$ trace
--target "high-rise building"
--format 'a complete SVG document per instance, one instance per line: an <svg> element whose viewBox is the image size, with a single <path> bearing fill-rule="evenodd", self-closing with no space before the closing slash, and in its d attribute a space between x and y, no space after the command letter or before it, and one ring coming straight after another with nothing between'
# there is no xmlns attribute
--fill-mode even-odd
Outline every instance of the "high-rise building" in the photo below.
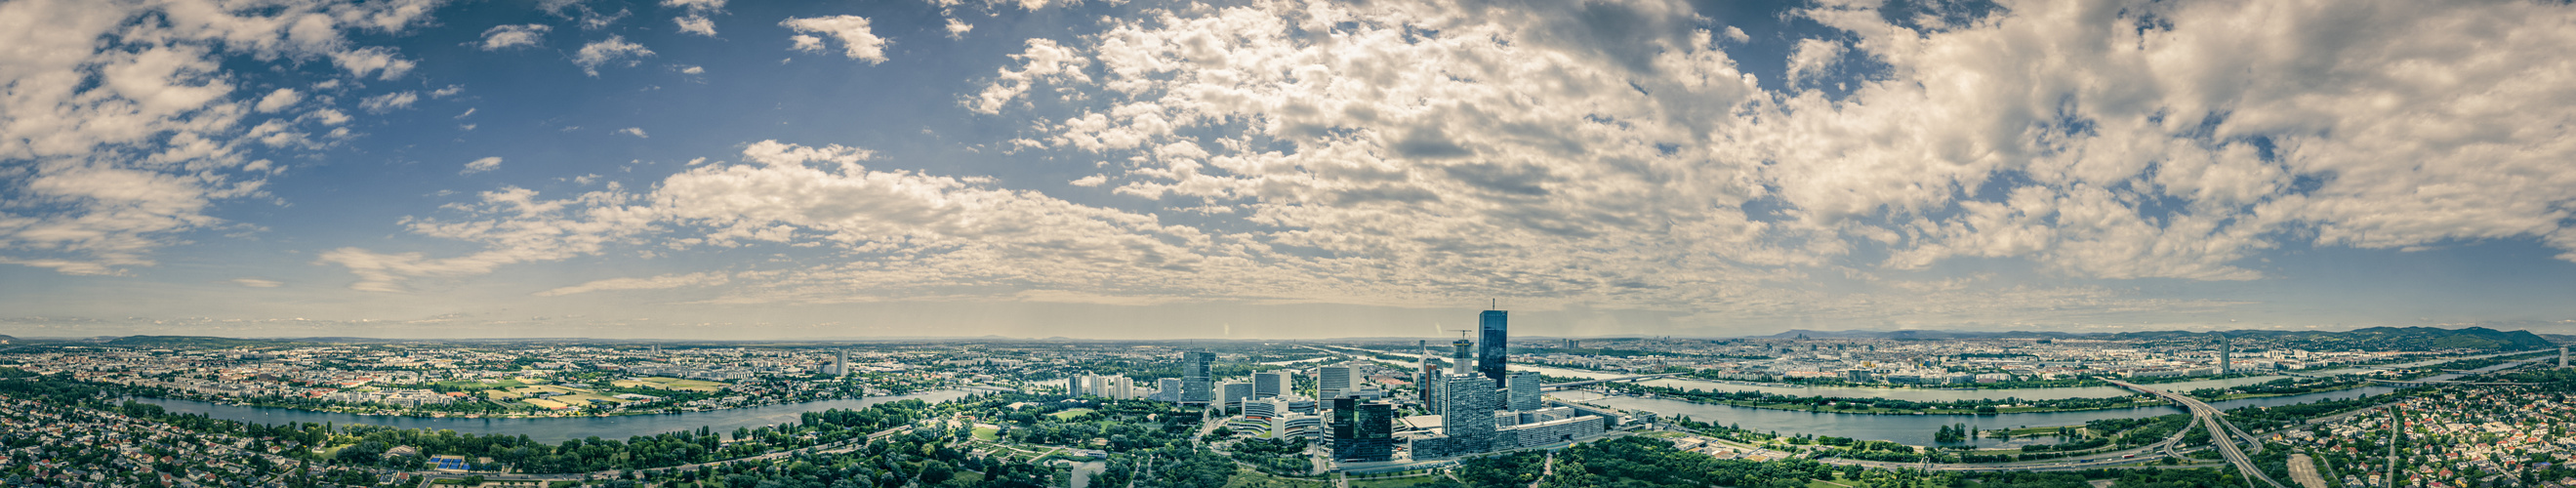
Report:
<svg viewBox="0 0 2576 488"><path fill-rule="evenodd" d="M1181 393L1184 388L1182 379L1176 378L1158 378L1156 382L1157 390L1151 399L1159 401L1181 402Z"/></svg>
<svg viewBox="0 0 2576 488"><path fill-rule="evenodd" d="M1514 371L1509 374L1506 381L1508 393L1507 397L1508 409L1514 411L1530 411L1542 408L1542 378L1539 373L1532 371Z"/></svg>
<svg viewBox="0 0 2576 488"><path fill-rule="evenodd" d="M1500 310L1486 310L1479 315L1480 332L1477 369L1487 378L1497 383L1504 381L1507 361L1506 352L1508 341L1507 312Z"/></svg>
<svg viewBox="0 0 2576 488"><path fill-rule="evenodd" d="M2224 334L2220 334L2219 339L2219 344L2217 374L2222 375L2228 374L2232 371L2230 363L2230 350L2232 346L2228 337Z"/></svg>
<svg viewBox="0 0 2576 488"><path fill-rule="evenodd" d="M1209 372L1215 354L1203 351L1183 352L1181 368L1183 376L1176 401L1183 404L1206 405L1214 399L1214 384Z"/></svg>
<svg viewBox="0 0 2576 488"><path fill-rule="evenodd" d="M2569 348L2563 346L2558 349L2558 367L2562 369L2567 368L2569 364L2568 352Z"/></svg>
<svg viewBox="0 0 2576 488"><path fill-rule="evenodd" d="M1479 375L1457 375L1446 378L1442 406L1443 433L1452 439L1454 452L1471 453L1487 452L1490 448L1491 440L1495 427L1494 413L1500 402L1494 397L1497 390L1493 382Z"/></svg>
<svg viewBox="0 0 2576 488"><path fill-rule="evenodd" d="M1252 375L1253 398L1273 398L1289 393L1288 389L1291 384L1286 374L1277 372L1257 372Z"/></svg>
<svg viewBox="0 0 2576 488"><path fill-rule="evenodd" d="M1342 397L1352 392L1355 385L1353 368L1346 365L1333 365L1318 368L1317 388L1319 400L1329 400Z"/></svg>
<svg viewBox="0 0 2576 488"><path fill-rule="evenodd" d="M1242 402L1252 397L1253 393L1253 384L1240 382L1219 383L1217 400L1227 407L1235 407L1240 406Z"/></svg>
<svg viewBox="0 0 2576 488"><path fill-rule="evenodd" d="M1392 460L1394 442L1392 425L1394 417L1391 405L1383 403L1362 401L1354 398L1333 399L1333 408L1330 418L1330 446L1335 462L1380 462Z"/></svg>

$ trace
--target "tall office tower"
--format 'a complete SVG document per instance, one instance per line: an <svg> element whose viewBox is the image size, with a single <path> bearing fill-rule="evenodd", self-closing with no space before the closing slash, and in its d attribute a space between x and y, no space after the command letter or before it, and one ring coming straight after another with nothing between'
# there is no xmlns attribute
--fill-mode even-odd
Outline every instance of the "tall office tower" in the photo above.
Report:
<svg viewBox="0 0 2576 488"><path fill-rule="evenodd" d="M1541 392L1543 379L1539 373L1531 371L1513 371L1508 377L1507 384L1508 409L1514 411L1526 411L1537 410L1542 407Z"/></svg>
<svg viewBox="0 0 2576 488"><path fill-rule="evenodd" d="M1277 372L1255 372L1252 376L1253 397L1263 399L1277 397L1287 393L1290 383L1286 374Z"/></svg>
<svg viewBox="0 0 2576 488"><path fill-rule="evenodd" d="M1480 375L1460 374L1444 378L1442 408L1443 434L1450 439L1447 451L1460 454L1490 452L1495 429L1495 413L1498 402L1494 382Z"/></svg>
<svg viewBox="0 0 2576 488"><path fill-rule="evenodd" d="M1085 396L1086 377L1078 375L1066 378L1066 394L1070 397L1079 398Z"/></svg>
<svg viewBox="0 0 2576 488"><path fill-rule="evenodd" d="M1330 446L1334 460L1338 462L1379 462L1392 460L1394 440L1392 433L1393 413L1390 404L1362 401L1355 398L1333 399L1333 411L1330 417Z"/></svg>
<svg viewBox="0 0 2576 488"><path fill-rule="evenodd" d="M849 368L849 362L847 350L835 350L835 360L832 367L826 372L833 376L843 376L848 374Z"/></svg>
<svg viewBox="0 0 2576 488"><path fill-rule="evenodd" d="M2230 363L2230 354L2232 346L2229 338L2225 335L2221 333L2219 343L2218 366L2218 374L2223 375L2230 373L2232 371Z"/></svg>
<svg viewBox="0 0 2576 488"><path fill-rule="evenodd" d="M2562 369L2567 368L2569 364L2568 357L2568 347L2560 347L2558 357L2558 367Z"/></svg>
<svg viewBox="0 0 2576 488"><path fill-rule="evenodd" d="M1180 394L1184 388L1182 379L1176 378L1157 378L1157 390L1152 399L1162 401L1181 402Z"/></svg>
<svg viewBox="0 0 2576 488"><path fill-rule="evenodd" d="M1349 394L1354 390L1353 369L1349 366L1325 366L1318 369L1318 399L1323 400L1329 400L1339 398Z"/></svg>
<svg viewBox="0 0 2576 488"><path fill-rule="evenodd" d="M1487 378L1498 383L1505 379L1506 365L1506 351L1508 343L1507 312L1499 310L1485 310L1480 315L1480 333L1477 369Z"/></svg>
<svg viewBox="0 0 2576 488"><path fill-rule="evenodd" d="M1181 369L1183 374L1182 383L1177 402L1185 404L1195 404L1202 405L1210 403L1214 397L1213 382L1210 376L1210 366L1214 358L1214 354L1204 351L1183 352Z"/></svg>
<svg viewBox="0 0 2576 488"><path fill-rule="evenodd" d="M1225 407L1237 407L1244 401L1252 397L1253 388L1251 384L1240 382L1219 383L1218 394L1218 399Z"/></svg>

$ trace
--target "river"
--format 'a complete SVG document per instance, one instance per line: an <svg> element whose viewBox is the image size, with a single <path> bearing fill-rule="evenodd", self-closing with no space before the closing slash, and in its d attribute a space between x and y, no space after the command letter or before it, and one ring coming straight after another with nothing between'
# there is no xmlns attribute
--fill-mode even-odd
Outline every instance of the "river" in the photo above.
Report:
<svg viewBox="0 0 2576 488"><path fill-rule="evenodd" d="M1652 412L1662 416L1686 416L1694 420L1767 432L1802 433L1867 440L1886 440L1912 445L1931 445L1934 432L1942 425L1964 424L1982 429L2080 425L2090 420L2145 417L2185 413L2180 407L2164 406L2077 411L1980 415L1882 415L1780 410L1697 403L1671 399L1607 395L1586 391L1550 393L1554 398L1616 408ZM2398 389L2384 386L2370 386L2351 389L2295 395L2209 402L2213 407L2223 410L2253 406L2272 407L2328 400L2341 400L2393 392ZM2017 439L2008 441L1980 438L1975 441L1982 447L2006 447L2059 442L2049 438ZM2201 381L2147 386L2170 391L2188 391ZM2522 361L2499 364L2475 370L2482 373L2501 370L2532 362ZM2457 372L2423 378L2438 381L2462 377ZM1720 384L1727 389L1738 385Z"/></svg>
<svg viewBox="0 0 2576 488"><path fill-rule="evenodd" d="M1942 425L1963 424L1984 430L2041 426L2081 425L2090 420L2146 417L2185 413L2180 407L2164 406L2075 411L1981 415L1885 415L1781 410L1698 403L1671 399L1604 395L1586 391L1551 393L1559 399L1629 410L1643 410L1667 417L1679 415L1698 421L1765 432L1802 433L1867 440L1883 440L1912 445L1932 445L1934 431ZM2374 386L2339 391L2210 402L2220 410L2250 406L2280 406L2331 399L2345 399L2391 392L2393 388ZM2049 438L2002 440L1978 438L1980 447L2005 447L2059 442Z"/></svg>
<svg viewBox="0 0 2576 488"><path fill-rule="evenodd" d="M942 390L905 395L829 400L745 408L680 413L595 417L522 418L446 418L349 414L269 407L249 407L190 400L139 398L134 400L160 405L173 413L203 414L212 418L262 424L306 423L363 424L408 428L453 430L459 433L486 435L525 435L535 442L553 443L590 437L621 440L640 435L651 435L706 427L718 432L728 432L741 427L757 427L800 421L802 413L832 409L860 409L886 402L914 399L937 403L960 399L976 391Z"/></svg>

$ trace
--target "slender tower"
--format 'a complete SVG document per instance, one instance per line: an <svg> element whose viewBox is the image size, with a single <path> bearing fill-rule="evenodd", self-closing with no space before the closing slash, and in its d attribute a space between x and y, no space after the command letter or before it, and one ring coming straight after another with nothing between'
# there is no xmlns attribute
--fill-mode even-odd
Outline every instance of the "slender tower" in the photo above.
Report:
<svg viewBox="0 0 2576 488"><path fill-rule="evenodd" d="M2232 345L2229 337L2222 333L2219 337L2218 366L2218 370L2217 374L2222 375L2228 374L2232 371L2230 363L2230 356Z"/></svg>
<svg viewBox="0 0 2576 488"><path fill-rule="evenodd" d="M1480 315L1480 334L1478 348L1478 371L1498 384L1505 380L1507 363L1506 354L1508 339L1507 312L1500 310L1485 310Z"/></svg>

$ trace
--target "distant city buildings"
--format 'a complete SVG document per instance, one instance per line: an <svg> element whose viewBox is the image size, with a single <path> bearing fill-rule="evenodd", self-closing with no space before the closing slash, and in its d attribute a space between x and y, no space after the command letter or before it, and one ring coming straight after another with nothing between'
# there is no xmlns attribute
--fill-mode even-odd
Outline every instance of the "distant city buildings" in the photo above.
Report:
<svg viewBox="0 0 2576 488"><path fill-rule="evenodd" d="M1206 351L1189 351L1183 353L1181 360L1181 368L1183 376L1174 390L1178 392L1177 402L1186 405L1205 405L1211 403L1215 397L1213 380L1210 375L1211 364L1214 360L1214 354Z"/></svg>
<svg viewBox="0 0 2576 488"><path fill-rule="evenodd" d="M1287 374L1278 372L1257 372L1252 375L1253 398L1264 399L1278 397L1287 393L1291 384Z"/></svg>

